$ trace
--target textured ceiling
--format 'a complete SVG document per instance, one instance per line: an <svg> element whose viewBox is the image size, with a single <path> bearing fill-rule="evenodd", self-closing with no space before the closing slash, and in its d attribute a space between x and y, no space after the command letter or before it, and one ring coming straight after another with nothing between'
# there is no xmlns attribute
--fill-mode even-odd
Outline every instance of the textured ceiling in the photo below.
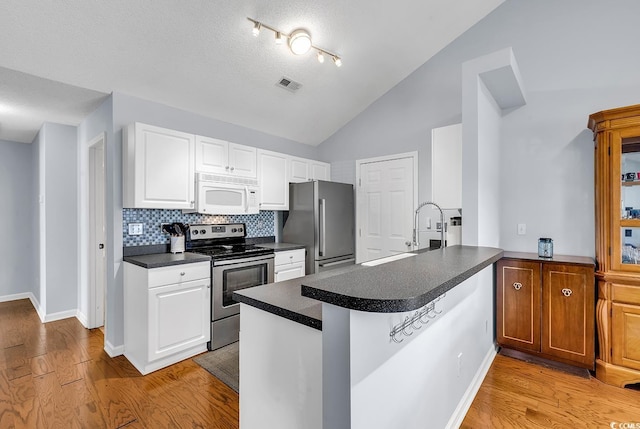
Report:
<svg viewBox="0 0 640 429"><path fill-rule="evenodd" d="M43 120L76 125L109 93L117 91L315 146L322 142L454 39L484 17L505 0L408 0L401 2L361 0L292 1L152 0L120 0L98 1L76 0L1 0L0 8L0 139L31 142ZM314 55L294 56L285 45L274 45L273 33L263 30L256 39L252 34L249 16L288 33L297 28L306 28L311 34L315 45L340 55L344 65L338 69L330 60L320 65ZM274 85L283 75L303 84L299 91L293 94Z"/></svg>

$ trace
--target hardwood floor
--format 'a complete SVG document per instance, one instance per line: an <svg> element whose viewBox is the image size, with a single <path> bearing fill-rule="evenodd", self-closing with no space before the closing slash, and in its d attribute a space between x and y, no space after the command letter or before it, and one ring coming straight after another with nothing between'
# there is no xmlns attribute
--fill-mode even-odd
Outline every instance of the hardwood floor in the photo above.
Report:
<svg viewBox="0 0 640 429"><path fill-rule="evenodd" d="M238 395L190 359L142 377L124 357L111 358L103 351L103 334L98 330L87 330L74 318L42 324L28 299L0 303L0 428L195 428L238 429ZM497 356L461 427L466 428L608 428L612 422L640 424L640 391L612 387L593 379L587 379L502 356Z"/></svg>
<svg viewBox="0 0 640 429"><path fill-rule="evenodd" d="M74 318L42 324L29 300L0 303L0 428L166 428L199 428L238 429L238 395L190 359L143 377L123 356L111 358L103 351L103 334L99 329L87 330Z"/></svg>
<svg viewBox="0 0 640 429"><path fill-rule="evenodd" d="M512 358L498 355L495 359L461 427L465 429L478 428L525 428L529 429L566 428L621 428L620 423L633 423L626 428L640 428L640 391L629 389L623 389L607 385L594 378L587 379ZM615 422L619 425L611 426Z"/></svg>

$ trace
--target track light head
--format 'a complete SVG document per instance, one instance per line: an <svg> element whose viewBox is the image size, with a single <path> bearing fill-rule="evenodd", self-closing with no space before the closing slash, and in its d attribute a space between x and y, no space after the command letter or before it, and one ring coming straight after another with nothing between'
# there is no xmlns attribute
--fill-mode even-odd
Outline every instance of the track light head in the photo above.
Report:
<svg viewBox="0 0 640 429"><path fill-rule="evenodd" d="M277 31L275 33L275 42L277 45L281 45L283 42L283 36L281 32Z"/></svg>
<svg viewBox="0 0 640 429"><path fill-rule="evenodd" d="M257 37L259 35L261 28L261 23L256 21L254 24L254 26L252 32L253 36Z"/></svg>
<svg viewBox="0 0 640 429"><path fill-rule="evenodd" d="M333 56L333 61L337 68L342 66L342 61L339 57L335 56Z"/></svg>
<svg viewBox="0 0 640 429"><path fill-rule="evenodd" d="M319 50L317 55L317 59L319 63L324 63L325 60L323 52Z"/></svg>

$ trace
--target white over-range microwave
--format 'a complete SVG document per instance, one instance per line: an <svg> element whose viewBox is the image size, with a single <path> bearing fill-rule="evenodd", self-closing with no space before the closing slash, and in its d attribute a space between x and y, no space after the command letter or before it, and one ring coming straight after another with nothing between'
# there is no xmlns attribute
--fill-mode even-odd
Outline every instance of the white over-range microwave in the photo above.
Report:
<svg viewBox="0 0 640 429"><path fill-rule="evenodd" d="M259 212L259 188L257 179L215 175L203 173L198 173L196 180L196 193L195 210L183 210L186 212L195 212L214 215L219 214L223 215L230 214L255 214Z"/></svg>

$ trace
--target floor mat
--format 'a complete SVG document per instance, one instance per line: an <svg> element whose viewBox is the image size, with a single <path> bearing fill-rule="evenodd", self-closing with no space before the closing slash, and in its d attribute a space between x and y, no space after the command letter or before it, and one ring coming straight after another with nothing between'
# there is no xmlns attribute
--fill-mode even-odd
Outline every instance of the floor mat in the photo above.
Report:
<svg viewBox="0 0 640 429"><path fill-rule="evenodd" d="M192 359L214 376L226 384L236 392L239 393L239 341L213 351L209 352Z"/></svg>

